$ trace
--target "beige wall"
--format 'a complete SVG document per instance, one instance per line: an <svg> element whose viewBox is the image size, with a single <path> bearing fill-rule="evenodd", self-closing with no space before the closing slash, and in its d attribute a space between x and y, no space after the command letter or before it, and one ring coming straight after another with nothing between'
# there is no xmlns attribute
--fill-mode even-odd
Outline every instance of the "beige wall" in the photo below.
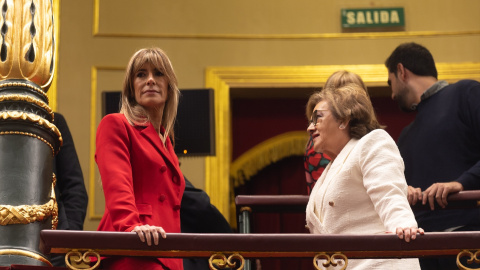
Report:
<svg viewBox="0 0 480 270"><path fill-rule="evenodd" d="M389 7L405 7L406 31L389 33L343 33L340 24L340 8L383 7L388 3L379 0L345 0L329 1L307 0L290 1L278 0L239 0L175 1L145 0L138 1L116 0L72 1L62 0L60 5L60 24L59 55L57 79L57 110L65 115L71 128L89 192L90 205L84 229L95 230L103 210L103 196L96 167L93 161L95 130L101 117L101 91L122 89L123 69L134 51L142 47L159 46L170 56L179 79L180 88L205 88L205 71L207 67L299 66L381 64L393 49L401 42L414 41L424 44L432 51L437 62L451 63L468 62L480 62L480 21L477 14L480 9L480 0L453 1L449 0L396 0L388 1ZM182 158L182 170L197 187L205 188L205 167L203 158Z"/></svg>

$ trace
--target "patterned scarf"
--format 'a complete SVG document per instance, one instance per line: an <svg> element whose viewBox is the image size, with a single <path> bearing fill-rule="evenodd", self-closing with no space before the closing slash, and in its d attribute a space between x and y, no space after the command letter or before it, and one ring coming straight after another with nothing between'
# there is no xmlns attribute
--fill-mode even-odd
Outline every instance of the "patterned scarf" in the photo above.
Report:
<svg viewBox="0 0 480 270"><path fill-rule="evenodd" d="M308 195L310 194L317 180L320 176L331 159L326 154L314 152L313 145L312 135L310 138L307 144L304 157L304 164L307 186Z"/></svg>

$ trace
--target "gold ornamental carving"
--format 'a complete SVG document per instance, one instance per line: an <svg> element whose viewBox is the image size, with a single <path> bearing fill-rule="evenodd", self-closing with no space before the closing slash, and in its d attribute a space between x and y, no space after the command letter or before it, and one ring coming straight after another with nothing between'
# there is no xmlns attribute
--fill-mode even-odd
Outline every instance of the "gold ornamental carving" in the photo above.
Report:
<svg viewBox="0 0 480 270"><path fill-rule="evenodd" d="M61 134L57 127L53 124L51 123L47 120L35 114L18 111L5 111L0 113L0 119L7 120L7 119L18 120L26 120L35 123L44 127L50 130L56 134L59 137L60 145L62 145L63 141Z"/></svg>
<svg viewBox="0 0 480 270"><path fill-rule="evenodd" d="M334 267L338 267L339 270L344 270L347 268L348 264L348 259L344 254L340 253L334 253L334 254L330 256L329 254L323 252L318 254L314 257L313 262L315 269L320 270L321 268L317 265L320 263L325 267L333 266Z"/></svg>
<svg viewBox="0 0 480 270"><path fill-rule="evenodd" d="M82 253L81 251L77 250L74 249L66 254L65 257L65 261L66 265L69 269L78 270L83 269L92 270L97 268L100 264L101 259L100 254L93 250L87 250ZM90 256L95 256L97 260L95 264L93 266L89 266L91 261Z"/></svg>
<svg viewBox="0 0 480 270"><path fill-rule="evenodd" d="M49 99L47 95L42 89L31 84L30 84L23 82L0 82L0 89L2 88L13 87L17 87L28 88L43 96L47 101L48 103Z"/></svg>
<svg viewBox="0 0 480 270"><path fill-rule="evenodd" d="M57 180L56 177L55 173L51 173L53 174L52 181L51 199L49 200L52 201L53 199L53 207L51 215L52 215L52 228L53 230L57 229L58 223L59 222L58 217L58 206L55 193L55 188Z"/></svg>
<svg viewBox="0 0 480 270"><path fill-rule="evenodd" d="M5 205L0 205L0 225L4 226L8 225L17 224L27 224L35 222L40 222L52 216L52 229L56 229L58 222L58 208L55 196L54 185L56 181L56 177L54 176L53 180L50 200L46 203L42 205L21 205L17 206Z"/></svg>
<svg viewBox="0 0 480 270"><path fill-rule="evenodd" d="M460 258L465 257L471 257L467 260L467 264L470 264L474 262L478 264L480 263L479 254L480 256L480 250L476 250L475 254L468 250L463 250L457 255L457 259L456 262L459 269L464 270L479 270L480 268L470 268L462 264L462 263L460 260Z"/></svg>
<svg viewBox="0 0 480 270"><path fill-rule="evenodd" d="M4 80L13 79L18 79L30 81L41 87L46 92L51 83L53 77L54 67L55 42L54 38L53 15L52 0L0 0L0 7L2 11L0 18L0 79Z"/></svg>
<svg viewBox="0 0 480 270"><path fill-rule="evenodd" d="M0 96L0 102L9 101L22 101L34 104L48 112L48 113L52 118L52 120L54 116L53 111L46 103L30 96L17 94L13 94L9 95L4 95Z"/></svg>
<svg viewBox="0 0 480 270"><path fill-rule="evenodd" d="M218 254L213 254L209 259L209 266L211 270L223 269L227 267L231 269L236 269L240 270L244 269L245 260L242 255L241 255L237 253L230 255L227 260L226 255L217 253ZM232 261L236 259L236 260L240 261L240 266L236 268L236 262Z"/></svg>

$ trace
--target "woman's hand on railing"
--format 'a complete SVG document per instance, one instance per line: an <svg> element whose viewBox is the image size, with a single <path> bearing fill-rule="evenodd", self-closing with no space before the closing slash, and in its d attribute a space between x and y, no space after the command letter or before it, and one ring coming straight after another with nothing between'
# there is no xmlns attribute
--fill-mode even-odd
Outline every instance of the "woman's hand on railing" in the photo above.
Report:
<svg viewBox="0 0 480 270"><path fill-rule="evenodd" d="M162 238L166 238L166 234L165 230L161 227L155 226L151 226L147 224L148 225L136 226L132 231L132 232L136 232L142 242L148 241L147 242L148 246L151 246L152 242L152 237L155 245L158 245L159 241L159 233Z"/></svg>
<svg viewBox="0 0 480 270"><path fill-rule="evenodd" d="M411 242L409 241L412 240L416 239L418 232L420 235L424 235L424 230L421 228L413 227L409 227L405 228L397 227L396 229L396 233L399 238L399 239L403 239L407 242Z"/></svg>

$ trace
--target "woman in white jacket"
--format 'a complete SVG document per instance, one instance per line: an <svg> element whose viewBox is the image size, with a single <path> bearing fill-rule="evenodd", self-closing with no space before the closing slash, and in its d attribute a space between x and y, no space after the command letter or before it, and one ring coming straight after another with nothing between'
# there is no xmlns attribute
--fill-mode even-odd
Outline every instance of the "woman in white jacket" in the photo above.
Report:
<svg viewBox="0 0 480 270"><path fill-rule="evenodd" d="M377 121L371 102L364 89L356 83L337 88L327 88L311 96L307 104L307 117L311 120L307 130L312 135L315 151L325 153L333 159L318 180L310 196L306 211L306 221L311 233L318 234L379 234L387 232L395 233L407 242L416 239L417 233L424 234L423 230L419 228L407 200L407 186L404 175L404 164L397 147L393 140ZM420 269L417 259L358 259L348 261L348 269Z"/></svg>

